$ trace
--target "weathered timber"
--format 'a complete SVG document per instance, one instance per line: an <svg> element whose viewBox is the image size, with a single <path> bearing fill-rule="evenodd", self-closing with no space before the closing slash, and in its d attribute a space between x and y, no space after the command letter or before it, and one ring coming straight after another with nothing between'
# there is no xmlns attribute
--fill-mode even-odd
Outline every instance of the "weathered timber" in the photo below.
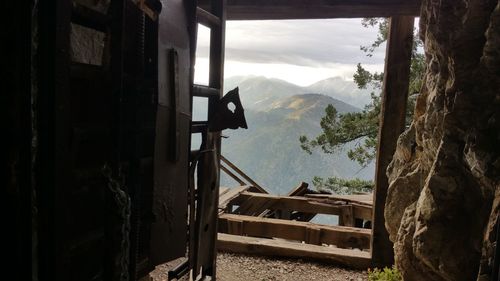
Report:
<svg viewBox="0 0 500 281"><path fill-rule="evenodd" d="M245 185L245 182L238 177L238 176L233 173L221 163L220 168L221 170L232 178L236 181L241 185Z"/></svg>
<svg viewBox="0 0 500 281"><path fill-rule="evenodd" d="M405 127L405 121L406 107L409 83L409 77L413 39L413 35L414 17L408 16L399 16L390 18L388 41L387 45L383 87L381 106L380 125L378 137L378 143L375 182L373 197L374 205L372 235L372 246L373 266L391 266L394 262L393 245L389 238L385 225L384 211L387 194L388 182L386 171L395 151L398 137L403 131Z"/></svg>
<svg viewBox="0 0 500 281"><path fill-rule="evenodd" d="M301 182L298 186L294 188L288 193L287 192L287 196L302 196L306 194L308 189L308 184L304 182ZM277 214L276 212L272 212L272 211L267 210L265 211L258 216L263 217L269 217L280 218L284 218L283 213ZM306 216L310 219L306 220L308 221L311 219L316 215L313 214L309 214ZM286 219L290 219L291 214L290 212L286 212ZM305 214L301 213L300 212L300 216L305 216Z"/></svg>
<svg viewBox="0 0 500 281"><path fill-rule="evenodd" d="M322 198L339 201L343 201L351 203L354 203L362 205L367 205L371 206L373 203L373 194L348 195L325 194L307 194L304 196L308 197L317 198Z"/></svg>
<svg viewBox="0 0 500 281"><path fill-rule="evenodd" d="M306 194L307 192L308 184L304 182L301 182L298 186L293 189L288 193L287 192L287 196L302 196Z"/></svg>
<svg viewBox="0 0 500 281"><path fill-rule="evenodd" d="M308 190L308 184L304 182L301 182L299 186L298 186L293 190L286 195L288 196L304 196L311 190ZM313 219L316 215L317 214L306 213L296 212L292 214L290 214L290 218L294 217L301 221L309 221Z"/></svg>
<svg viewBox="0 0 500 281"><path fill-rule="evenodd" d="M221 23L220 18L199 7L197 7L197 18L199 23L204 25L210 28L215 27L219 27Z"/></svg>
<svg viewBox="0 0 500 281"><path fill-rule="evenodd" d="M288 239L289 240L304 241L304 243L321 245L322 244L335 245L340 248L350 248L369 249L371 232L369 229L364 229L351 227L322 225L313 223L288 220L266 218L229 214L221 214L219 217L219 232L230 234L259 237ZM234 224L239 224L237 229L232 228Z"/></svg>
<svg viewBox="0 0 500 281"><path fill-rule="evenodd" d="M269 200L267 200L267 197L255 197L251 200L246 200L247 197L242 197L240 194L240 197L236 200L242 202L243 201L240 205L240 206L236 211L235 209L235 213L239 214L248 215L252 215L257 216L261 214L270 208L274 203L273 201Z"/></svg>
<svg viewBox="0 0 500 281"><path fill-rule="evenodd" d="M267 20L290 19L314 19L337 18L383 17L387 17L400 15L415 16L419 16L421 1L417 0L352 0L348 1L344 0L243 0L227 0L228 6L227 12L228 20ZM208 3L205 0L199 3Z"/></svg>
<svg viewBox="0 0 500 281"><path fill-rule="evenodd" d="M219 193L219 212L223 211L223 210L227 209L228 206L230 206L232 201L236 198L243 192L249 189L251 187L249 186L238 186L240 187L228 188L224 188L224 191Z"/></svg>
<svg viewBox="0 0 500 281"><path fill-rule="evenodd" d="M205 10L207 13L196 8L199 22L211 25L210 32L209 69L209 79L208 88L218 91L219 95L210 94L208 98L208 120L207 124L203 124L202 139L202 148L207 151L214 151L210 154L207 153L201 154L198 164L198 173L205 172L207 175L213 171L220 173L221 131L212 132L208 130L208 125L217 109L217 105L222 97L224 70L224 66L226 7L226 0L210 1L210 5ZM211 279L216 280L216 253L215 242L217 239L217 228L219 200L219 176L217 173L216 177L208 177L202 178L198 174L198 190L197 215L196 219L197 225L200 227L196 233L197 237L193 251L195 256L190 259L192 263L193 276L197 276L202 268L201 279L210 276ZM215 22L215 26L211 24Z"/></svg>
<svg viewBox="0 0 500 281"><path fill-rule="evenodd" d="M247 192L243 192L238 199L244 202L250 206L249 210L242 209L241 213L249 215L257 215L268 209L275 210L279 210L296 211L308 213L320 213L325 214L340 215L342 206L340 205L334 205L321 202L316 199L310 199L302 197L291 197Z"/></svg>
<svg viewBox="0 0 500 281"><path fill-rule="evenodd" d="M268 193L265 189L258 184L252 179L242 171L235 165L227 159L222 155L220 155L220 157L221 161L228 165L231 168L237 173L250 183L253 186L252 191L255 191L264 193Z"/></svg>
<svg viewBox="0 0 500 281"><path fill-rule="evenodd" d="M244 192L235 200L235 204L242 201L240 209L235 212L244 215L258 215L269 209L274 210L295 211L305 213L319 214L342 215L343 209L353 207L354 217L369 220L371 220L371 208L367 206L363 206L358 204L349 204L345 202L319 198L303 197L281 196L266 194L248 192Z"/></svg>
<svg viewBox="0 0 500 281"><path fill-rule="evenodd" d="M217 246L219 251L225 251L249 254L257 254L270 256L289 257L311 260L316 260L333 263L359 269L367 269L371 262L370 253L365 251L345 249L305 244L272 239L248 237L219 233Z"/></svg>
<svg viewBox="0 0 500 281"><path fill-rule="evenodd" d="M339 217L339 225L354 227L355 225L355 220L353 207L352 205L348 205L343 209L341 214Z"/></svg>
<svg viewBox="0 0 500 281"><path fill-rule="evenodd" d="M230 188L226 187L222 187L222 185L219 189L219 198L224 194L230 190Z"/></svg>

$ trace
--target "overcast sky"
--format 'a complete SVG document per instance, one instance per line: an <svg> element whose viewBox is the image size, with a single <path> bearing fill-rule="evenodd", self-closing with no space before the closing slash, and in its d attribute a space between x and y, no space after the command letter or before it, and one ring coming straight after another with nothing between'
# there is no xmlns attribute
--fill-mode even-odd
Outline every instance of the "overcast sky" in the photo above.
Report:
<svg viewBox="0 0 500 281"><path fill-rule="evenodd" d="M359 61L370 70L383 71L385 51L385 45L377 49L373 57L367 57L360 49L360 45L370 45L376 38L378 28L364 28L361 24L361 19L334 19L329 20L243 21L228 21L226 27L226 43L225 78L237 75L257 75L282 79L295 84L305 86L326 78L340 76L350 81ZM201 25L199 31L195 79L199 83L207 82L209 30Z"/></svg>

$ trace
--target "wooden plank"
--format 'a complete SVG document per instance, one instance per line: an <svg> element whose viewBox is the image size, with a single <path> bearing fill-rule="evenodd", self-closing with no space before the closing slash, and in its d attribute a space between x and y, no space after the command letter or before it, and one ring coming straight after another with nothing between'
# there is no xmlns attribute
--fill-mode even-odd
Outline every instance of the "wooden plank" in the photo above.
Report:
<svg viewBox="0 0 500 281"><path fill-rule="evenodd" d="M209 61L208 86L213 89L219 90L219 96L212 96L208 98L208 116L209 122L217 107L218 102L222 96L222 91L224 84L224 62L226 18L226 0L220 0L218 1L211 1L207 11L216 17L220 20L220 24L210 28L210 46ZM200 211L204 213L203 218L210 214L209 229L198 241L203 250L197 252L197 256L193 268L193 276L198 276L199 270L203 268L201 279L205 279L206 276L210 276L213 281L217 279L216 273L217 273L216 267L217 253L215 244L217 240L217 221L219 202L219 197L217 196L211 200L207 209L210 213L203 209ZM199 163L207 169L213 169L220 173L221 131L218 132L206 132L203 136L204 149L214 149L216 156L216 161L211 162ZM217 176L214 185L216 191L219 187L219 177ZM199 197L198 204L203 203L204 198ZM208 246L200 244L210 244ZM215 213L211 211L215 209ZM215 228L210 227L215 226Z"/></svg>
<svg viewBox="0 0 500 281"><path fill-rule="evenodd" d="M337 18L385 17L401 15L414 16L418 16L420 12L421 0L332 0L328 1L322 0L227 0L228 8L227 12L228 20L267 20L290 19L314 19ZM201 4L206 3L206 0L200 1Z"/></svg>
<svg viewBox="0 0 500 281"><path fill-rule="evenodd" d="M373 210L372 206L361 205L357 205L357 204L352 203L350 204L353 208L353 215L355 219L362 219L367 221L371 221L373 216Z"/></svg>
<svg viewBox="0 0 500 281"><path fill-rule="evenodd" d="M307 193L308 184L304 182L301 182L298 186L293 189L288 193L287 192L287 196L301 196ZM282 212L277 213L272 211L267 210L258 215L261 217L268 217L283 218L290 219L291 213L288 211L284 213ZM309 215L311 218L315 216L310 214ZM300 215L304 216L304 213Z"/></svg>
<svg viewBox="0 0 500 281"><path fill-rule="evenodd" d="M339 217L339 225L354 227L355 225L355 221L353 207L354 206L350 205L342 209L342 212L340 216Z"/></svg>
<svg viewBox="0 0 500 281"><path fill-rule="evenodd" d="M269 200L265 197L256 197L251 200L245 199L248 197L242 197L241 194L239 200L243 200L243 202L240 206L235 212L236 213L246 215L253 215L257 216L265 211L273 205L274 203L273 201Z"/></svg>
<svg viewBox="0 0 500 281"><path fill-rule="evenodd" d="M194 83L193 88L192 95L198 97L219 97L221 92L219 89L211 88L207 86L195 84Z"/></svg>
<svg viewBox="0 0 500 281"><path fill-rule="evenodd" d="M308 227L306 232L306 236L304 240L305 243L310 244L318 245L322 245L321 236L321 231L320 227Z"/></svg>
<svg viewBox="0 0 500 281"><path fill-rule="evenodd" d="M243 235L243 221L241 220L235 219L237 220L229 220L225 223L227 223L227 232L236 235Z"/></svg>
<svg viewBox="0 0 500 281"><path fill-rule="evenodd" d="M339 201L345 201L345 202L361 204L372 205L373 203L373 194L353 195L346 195L326 194L308 194L304 195L307 197L318 198L322 198Z"/></svg>
<svg viewBox="0 0 500 281"><path fill-rule="evenodd" d="M111 18L107 15L86 7L77 3L73 2L72 13L72 22L83 26L103 32L108 32L109 25Z"/></svg>
<svg viewBox="0 0 500 281"><path fill-rule="evenodd" d="M340 215L343 206L324 203L317 199L311 199L303 197L293 197L247 192L243 192L238 199L241 200L250 206L254 206L253 213L261 213L267 209L278 210L296 211L308 213L318 213L336 215Z"/></svg>
<svg viewBox="0 0 500 281"><path fill-rule="evenodd" d="M268 192L242 171L235 165L227 159L222 155L220 157L222 161L226 164L250 183L251 183L256 190L251 190L254 191L265 193L267 194Z"/></svg>
<svg viewBox="0 0 500 281"><path fill-rule="evenodd" d="M214 28L220 26L221 21L218 17L199 7L197 7L197 18L199 23L204 25L205 26L210 28Z"/></svg>
<svg viewBox="0 0 500 281"><path fill-rule="evenodd" d="M357 250L344 249L305 244L271 239L248 237L219 233L217 246L219 251L225 251L248 254L256 254L273 256L299 258L309 260L316 260L338 264L357 269L366 269L370 266L371 260L369 252Z"/></svg>
<svg viewBox="0 0 500 281"><path fill-rule="evenodd" d="M224 194L230 190L230 188L226 187L222 187L222 185L219 189L219 197L220 197Z"/></svg>
<svg viewBox="0 0 500 281"><path fill-rule="evenodd" d="M253 215L263 217L268 217L276 211L295 211L294 216L297 217L297 212L302 216L308 214L314 215L319 213L324 214L338 215L341 216L343 208L353 208L353 217L369 221L372 221L372 205L364 204L360 202L354 203L350 203L343 200L333 200L329 198L304 197L296 196L292 197L288 196L281 196L248 192L244 192L237 198L235 198L234 203L241 206L234 212L243 215ZM313 216L301 221L309 221Z"/></svg>
<svg viewBox="0 0 500 281"><path fill-rule="evenodd" d="M368 229L349 227L324 225L307 222L288 220L266 218L229 214L221 214L219 217L219 232L231 234L259 237L288 239L289 240L303 241L307 243L320 245L322 244L335 245L340 248L350 248L369 249L370 243L371 231ZM239 224L235 229L232 224Z"/></svg>
<svg viewBox="0 0 500 281"><path fill-rule="evenodd" d="M242 180L237 176L233 173L221 163L220 165L220 169L241 185L246 185L244 181Z"/></svg>
<svg viewBox="0 0 500 281"><path fill-rule="evenodd" d="M308 183L302 182L299 185L293 189L288 193L287 192L287 196L302 196L306 194L308 186Z"/></svg>
<svg viewBox="0 0 500 281"><path fill-rule="evenodd" d="M383 89L381 104L381 113L379 130L375 182L375 187L373 195L374 206L372 235L373 265L378 267L389 266L394 263L393 245L389 238L385 225L384 212L388 186L388 180L386 175L386 171L395 151L397 140L399 136L403 131L405 127L405 121L406 107L409 83L409 77L413 39L413 34L414 18L410 16L400 16L390 18L389 33L386 54Z"/></svg>
<svg viewBox="0 0 500 281"><path fill-rule="evenodd" d="M222 188L226 190L221 194L220 192L219 199L219 210L225 210L229 204L243 192L249 189L251 187L249 186L238 186L240 187L228 188Z"/></svg>

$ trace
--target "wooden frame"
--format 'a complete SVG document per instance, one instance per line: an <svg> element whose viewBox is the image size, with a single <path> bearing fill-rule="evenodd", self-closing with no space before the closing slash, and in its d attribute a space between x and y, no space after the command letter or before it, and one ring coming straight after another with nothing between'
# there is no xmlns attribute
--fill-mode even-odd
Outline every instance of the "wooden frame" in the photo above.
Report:
<svg viewBox="0 0 500 281"><path fill-rule="evenodd" d="M325 244L337 246L339 248L348 248L369 249L370 245L371 230L351 227L322 225L308 222L303 222L291 220L274 219L230 214L223 214L219 216L219 232L230 234L247 236L271 238L279 238L303 242L309 244L320 245Z"/></svg>
<svg viewBox="0 0 500 281"><path fill-rule="evenodd" d="M222 251L230 250L231 252L235 252L249 254L257 254L271 256L291 257L289 256L301 257L301 259L310 259L336 263L341 265L365 270L370 267L370 253L363 251L321 246L278 240L262 238L246 237L221 233L218 233L218 249Z"/></svg>
<svg viewBox="0 0 500 281"><path fill-rule="evenodd" d="M385 225L384 211L388 186L388 180L386 175L386 171L395 151L398 137L404 131L405 127L406 108L408 92L413 36L414 16L397 16L390 19L389 32L386 53L386 58L381 106L381 111L376 164L375 187L373 195L374 207L373 205L372 250L372 264L377 267L390 266L394 263L393 245L389 238Z"/></svg>
<svg viewBox="0 0 500 281"><path fill-rule="evenodd" d="M338 0L227 0L227 20L265 20L300 19L352 18L367 17L386 17L403 15L408 16L419 16L421 0L352 0L348 1ZM205 3L207 0L199 2Z"/></svg>
<svg viewBox="0 0 500 281"><path fill-rule="evenodd" d="M325 214L343 216L346 211L350 211L350 220L354 221L355 218L370 220L372 220L371 207L360 204L352 203L347 203L340 200L334 202L330 199L309 197L310 198L295 196L281 196L268 194L248 192L242 192L238 198L232 203L241 207L235 212L241 214L258 216L267 210L295 211L304 213ZM347 226L352 226L355 224L353 223L346 223Z"/></svg>
<svg viewBox="0 0 500 281"><path fill-rule="evenodd" d="M366 17L390 17L389 32L387 43L380 122L378 141L375 182L375 190L373 195L372 238L371 245L373 266L383 266L392 265L394 261L392 244L385 228L384 209L388 186L386 170L396 149L397 138L405 128L405 117L408 92L413 34L414 17L420 14L421 0L368 0L364 1L312 0L227 0L227 20L261 20L343 18ZM239 211L244 214L256 214L271 207L261 205L270 203L284 210L303 204L296 200L281 199L261 200L262 195L252 195L250 200L257 204L243 203ZM308 201L306 205L322 212L333 213L335 208L324 206L320 203ZM353 215L349 219L348 210L341 216L347 225L351 223ZM356 213L356 206L351 213ZM199 1L202 6L205 1Z"/></svg>
<svg viewBox="0 0 500 281"><path fill-rule="evenodd" d="M406 105L407 101L413 37L414 15L418 14L418 8L405 16L394 16L395 12L392 9L389 27L389 34L387 44L382 99L376 166L375 187L373 198L373 215L368 219L372 221L372 237L371 241L372 261L372 266L389 266L394 263L393 246L385 227L384 211L388 185L386 170L394 154L398 137L405 130ZM333 207L320 202L294 198L287 198L267 197L271 200L264 199L268 195L246 193L241 197L249 200L240 206L239 213L247 215L261 213L267 209L276 208L284 210L307 211L313 210L318 213L335 214L340 215L344 225L353 225L355 217L365 217L367 211L355 205L350 205L349 207ZM401 1L411 5L420 6L420 1ZM357 16L373 16L371 13L361 13ZM297 18L292 12L286 17ZM266 19L264 14L257 19ZM231 20L231 8L229 8L229 17ZM235 5L236 0L228 3ZM319 18L312 15L307 18ZM233 14L233 19L239 18ZM347 210L341 213L342 208ZM238 3L242 3L246 0L242 0ZM352 215L348 216L350 210Z"/></svg>

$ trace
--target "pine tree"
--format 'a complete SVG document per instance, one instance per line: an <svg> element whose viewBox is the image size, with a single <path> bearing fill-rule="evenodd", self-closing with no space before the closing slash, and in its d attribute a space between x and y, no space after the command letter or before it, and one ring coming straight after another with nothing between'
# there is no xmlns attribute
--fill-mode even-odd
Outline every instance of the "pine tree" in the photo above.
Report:
<svg viewBox="0 0 500 281"><path fill-rule="evenodd" d="M380 94L382 89L383 73L369 72L359 62L353 78L359 89L372 89L371 96L371 102L365 106L361 112L355 112L339 114L333 105L328 105L325 110L325 114L320 121L322 132L311 140L306 136L300 136L299 140L302 149L311 154L318 147L323 153L332 154L338 152L344 145L351 142L355 143L354 148L347 151L347 156L353 161L358 162L363 168L373 161L376 155L377 137L379 125L380 105ZM415 100L420 90L425 66L424 56L419 50L423 45L418 36L414 34L414 41L410 72L410 80L407 110L407 126L411 122ZM350 193L360 191L367 191L367 185L373 186L373 182L368 182L357 179L350 180L333 177L326 179L315 177L313 183L317 189L330 189L338 193ZM362 25L367 28L374 27L378 28L377 38L370 46L360 46L361 51L365 52L368 57L372 56L374 51L387 41L388 27L388 20L383 18L366 18L362 20ZM345 188L339 188L339 184L343 184Z"/></svg>

